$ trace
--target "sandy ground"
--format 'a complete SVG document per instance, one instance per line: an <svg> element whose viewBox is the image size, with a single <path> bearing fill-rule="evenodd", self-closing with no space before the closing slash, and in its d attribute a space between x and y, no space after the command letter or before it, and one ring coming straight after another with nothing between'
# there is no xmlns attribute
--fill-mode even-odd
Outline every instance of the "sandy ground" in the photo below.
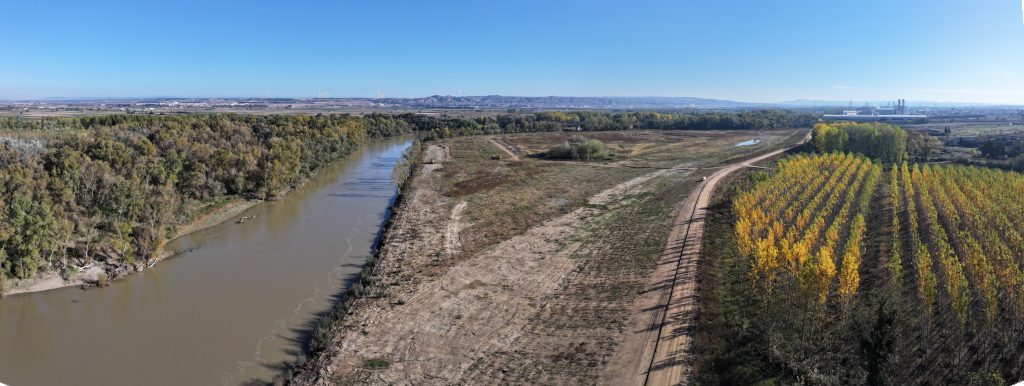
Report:
<svg viewBox="0 0 1024 386"><path fill-rule="evenodd" d="M97 275L104 270L100 266L93 264L73 275L66 281L56 272L48 272L35 279L17 281L9 291L5 292L4 296L44 291L71 286L77 286L94 281Z"/></svg>
<svg viewBox="0 0 1024 386"><path fill-rule="evenodd" d="M681 204L668 240L655 270L634 306L634 314L619 346L605 370L600 384L611 385L671 385L686 384L692 368L692 346L697 308L698 285L697 278L706 210L715 186L723 177L750 164L781 154L786 148L724 166L700 184Z"/></svg>
<svg viewBox="0 0 1024 386"><path fill-rule="evenodd" d="M446 251L449 256L455 256L458 254L461 243L459 240L459 233L462 228L462 215L466 208L467 204L465 201L461 201L453 207L451 214L450 219L446 228L445 239Z"/></svg>
<svg viewBox="0 0 1024 386"><path fill-rule="evenodd" d="M430 167L431 170L436 169L436 165L443 163L451 159L450 151L447 145L440 144L430 144L427 148L423 157L424 163L435 165L435 167Z"/></svg>
<svg viewBox="0 0 1024 386"><path fill-rule="evenodd" d="M3 296L44 291L92 283L100 272L105 272L100 264L90 264L87 268L71 276L67 281L56 272L46 272L36 278L24 280L12 280L13 283ZM236 199L200 217L193 222L181 228L176 235L174 239L217 225L223 222L234 218L246 210L262 202L258 200L252 200ZM176 252L164 249L151 259L149 263L155 263L173 256Z"/></svg>

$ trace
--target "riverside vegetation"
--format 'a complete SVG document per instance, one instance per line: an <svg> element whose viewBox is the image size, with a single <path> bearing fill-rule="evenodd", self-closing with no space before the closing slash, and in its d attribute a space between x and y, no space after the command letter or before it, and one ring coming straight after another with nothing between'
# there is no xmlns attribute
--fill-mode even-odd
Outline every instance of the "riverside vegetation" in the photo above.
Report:
<svg viewBox="0 0 1024 386"><path fill-rule="evenodd" d="M164 242L202 215L239 199L274 199L300 183L322 166L344 156L369 139L420 131L429 138L492 133L579 130L616 130L650 128L686 130L716 125L736 129L786 128L807 123L809 116L771 110L741 113L641 113L551 112L532 114L509 114L474 118L404 114L372 114L359 117L347 115L251 115L229 114L161 115L115 115L36 119L0 118L0 270L0 294L11 279L30 279L43 272L60 272L65 278L92 262L101 262L108 269L154 258L159 254Z"/></svg>
<svg viewBox="0 0 1024 386"><path fill-rule="evenodd" d="M721 238L707 238L708 255L704 331L698 345L699 381L706 384L801 383L812 384L1002 384L1002 379L1019 379L1024 373L1024 362L1017 354L1022 344L1021 299L1024 232L1014 225L1024 221L1020 197L1024 190L1024 175L977 167L907 163L906 136L899 128L884 125L820 124L814 129L814 147L825 154L798 154L777 162L772 172L749 173L708 214L711 229L733 228Z"/></svg>

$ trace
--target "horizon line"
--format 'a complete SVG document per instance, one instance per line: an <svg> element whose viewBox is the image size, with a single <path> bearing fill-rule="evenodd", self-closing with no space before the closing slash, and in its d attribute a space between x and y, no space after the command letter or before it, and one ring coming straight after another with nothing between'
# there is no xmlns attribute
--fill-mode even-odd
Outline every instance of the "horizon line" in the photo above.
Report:
<svg viewBox="0 0 1024 386"><path fill-rule="evenodd" d="M23 102L84 101L112 100L131 101L157 99L213 99L236 100L242 99L255 100L372 100L376 99L397 100L409 100L436 97L470 98L493 97L526 98L609 98L634 99L639 98L664 99L700 99L712 101L742 104L770 106L776 105L823 106L844 106L852 103L854 107L861 107L865 104L893 101L888 99L834 100L804 98L771 102L752 102L740 100L693 96L615 95L584 96L576 95L511 95L493 94L471 95L432 94L427 96L409 97L386 97L380 98L372 96L285 97L249 96L95 96L71 97L53 96L37 98L0 98L0 103ZM926 106L932 104L953 105L957 106L1024 107L1024 102L972 102L941 100L911 100L914 104Z"/></svg>

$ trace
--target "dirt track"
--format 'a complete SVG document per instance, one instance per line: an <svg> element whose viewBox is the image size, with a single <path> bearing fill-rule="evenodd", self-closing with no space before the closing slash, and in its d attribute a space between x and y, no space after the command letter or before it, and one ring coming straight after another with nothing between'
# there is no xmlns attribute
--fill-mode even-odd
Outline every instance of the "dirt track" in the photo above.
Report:
<svg viewBox="0 0 1024 386"><path fill-rule="evenodd" d="M495 138L491 138L487 140L497 147L509 156L511 160L519 160L519 156L507 145L494 139Z"/></svg>
<svg viewBox="0 0 1024 386"><path fill-rule="evenodd" d="M706 210L717 183L728 174L762 160L781 154L789 148L779 150L728 165L718 170L697 186L681 204L663 253L658 260L656 269L634 306L635 312L628 325L622 341L604 372L600 383L608 385L670 385L685 384L692 368L691 348L694 324L697 308L698 284L696 280Z"/></svg>

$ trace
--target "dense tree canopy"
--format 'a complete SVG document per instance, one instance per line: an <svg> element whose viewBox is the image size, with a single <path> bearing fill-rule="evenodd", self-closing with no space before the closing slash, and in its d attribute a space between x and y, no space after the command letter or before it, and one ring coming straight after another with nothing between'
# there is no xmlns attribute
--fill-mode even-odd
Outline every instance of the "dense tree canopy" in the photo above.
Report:
<svg viewBox="0 0 1024 386"><path fill-rule="evenodd" d="M1014 158L1024 153L1024 140L1016 137L994 136L983 139L985 141L978 147L983 156L987 158L999 159Z"/></svg>
<svg viewBox="0 0 1024 386"><path fill-rule="evenodd" d="M813 129L813 144L818 152L850 152L862 154L885 163L899 163L907 159L907 147L908 137L906 132L901 128L892 125L872 123L817 123Z"/></svg>
<svg viewBox="0 0 1024 386"><path fill-rule="evenodd" d="M438 117L410 114L399 115L398 118L409 121L418 130L427 130L430 138L440 138L454 136L506 132L538 132L568 130L593 131L641 129L660 130L756 130L781 129L811 126L818 118L809 114L797 114L780 110L757 110L759 111L711 113L701 112L686 113L630 112L611 113L588 111L564 112L541 112L533 114L511 114L471 119L466 118Z"/></svg>
<svg viewBox="0 0 1024 386"><path fill-rule="evenodd" d="M33 120L0 120L6 131L26 131L46 140L37 141L10 138L0 143L0 211L5 215L0 224L0 274L18 278L30 277L40 270L68 267L68 259L113 259L127 262L151 257L176 228L191 221L200 209L231 195L264 199L273 198L293 187L322 166L345 155L368 139L409 132L409 126L384 117L361 119L345 115L289 116L221 115L174 116L124 115Z"/></svg>

